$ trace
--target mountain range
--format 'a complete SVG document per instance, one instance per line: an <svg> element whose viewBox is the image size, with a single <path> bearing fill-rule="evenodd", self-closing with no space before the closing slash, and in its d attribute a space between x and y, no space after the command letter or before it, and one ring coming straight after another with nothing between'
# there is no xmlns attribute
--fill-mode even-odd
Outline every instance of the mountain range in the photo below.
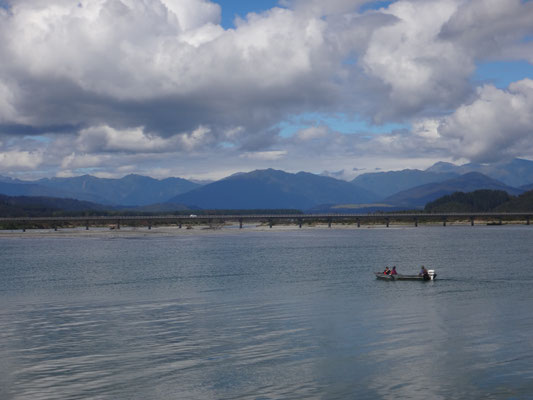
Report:
<svg viewBox="0 0 533 400"><path fill-rule="evenodd" d="M351 181L353 184L372 192L379 198L383 199L396 193L424 184L442 182L459 176L459 173L453 172L436 172L408 169L397 171L369 173L360 175Z"/></svg>
<svg viewBox="0 0 533 400"><path fill-rule="evenodd" d="M7 178L0 179L0 193L12 196L51 196L59 198L69 198L114 206L143 206L158 203L165 203L168 199L201 186L202 185L180 178L168 178L161 180L139 175L132 174L119 179L98 178L90 175L68 178L47 178L29 182Z"/></svg>
<svg viewBox="0 0 533 400"><path fill-rule="evenodd" d="M456 191L468 192L480 189L502 190L512 195L516 195L533 188L533 161L516 159L509 162L489 165L470 163L461 166L440 162L425 170L406 169L401 171L379 172L362 174L350 182L304 172L294 174L274 169L260 170L236 174L215 182L202 184L179 178L156 179L139 175L128 175L119 179L98 178L88 175L69 178L48 178L35 181L24 181L0 176L0 194L12 196L42 196L74 199L102 204L111 207L126 206L140 210L147 210L221 209L274 209L337 210L357 212L401 209L422 207L428 202Z"/></svg>
<svg viewBox="0 0 533 400"><path fill-rule="evenodd" d="M471 172L444 181L425 184L397 193L385 199L384 203L408 207L423 207L428 203L441 197L456 192L471 192L482 189L498 190L507 192L511 195L520 195L523 191L519 189L511 187L497 180L488 177L478 172Z"/></svg>
<svg viewBox="0 0 533 400"><path fill-rule="evenodd" d="M191 205L206 209L266 209L271 208L294 209L308 209L319 204L352 202L361 203L371 202L377 200L376 195L348 182L304 172L293 174L278 170L269 169L265 170L258 170L244 174L236 174L224 179L177 196L168 201L172 203Z"/></svg>
<svg viewBox="0 0 533 400"><path fill-rule="evenodd" d="M489 164L470 163L458 166L451 163L439 162L425 170L425 172L448 173L454 173L458 175L462 175L471 172L478 172L500 181L509 186L516 187L533 184L533 162L528 160L516 158L510 161L500 162Z"/></svg>

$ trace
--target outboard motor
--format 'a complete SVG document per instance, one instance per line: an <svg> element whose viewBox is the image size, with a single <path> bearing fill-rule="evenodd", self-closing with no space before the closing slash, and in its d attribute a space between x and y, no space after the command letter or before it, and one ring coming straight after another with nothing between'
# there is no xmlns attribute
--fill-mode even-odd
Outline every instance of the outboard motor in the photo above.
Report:
<svg viewBox="0 0 533 400"><path fill-rule="evenodd" d="M432 270L428 270L428 274L430 278L430 280L434 280L435 279L437 275L434 270L430 269Z"/></svg>

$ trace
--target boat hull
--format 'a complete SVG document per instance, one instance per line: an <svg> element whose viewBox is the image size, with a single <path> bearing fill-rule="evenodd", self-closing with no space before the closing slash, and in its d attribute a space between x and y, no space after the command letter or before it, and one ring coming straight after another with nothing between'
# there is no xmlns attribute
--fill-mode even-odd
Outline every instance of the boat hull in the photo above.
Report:
<svg viewBox="0 0 533 400"><path fill-rule="evenodd" d="M433 280L436 278L436 274L435 274L428 279L418 275L406 275L402 274L392 275L387 275L379 272L375 272L376 278L382 280L394 281L398 280L398 281L402 280L417 281L424 281Z"/></svg>

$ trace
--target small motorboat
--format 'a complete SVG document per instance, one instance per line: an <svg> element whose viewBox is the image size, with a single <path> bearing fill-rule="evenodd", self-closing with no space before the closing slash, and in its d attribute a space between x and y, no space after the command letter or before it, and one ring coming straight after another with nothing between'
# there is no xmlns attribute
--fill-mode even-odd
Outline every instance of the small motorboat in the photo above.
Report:
<svg viewBox="0 0 533 400"><path fill-rule="evenodd" d="M395 275L385 274L381 272L375 272L376 278L382 280L394 281L399 280L411 280L426 281L435 280L437 276L434 270L428 270L428 277L417 275L413 275L397 274Z"/></svg>

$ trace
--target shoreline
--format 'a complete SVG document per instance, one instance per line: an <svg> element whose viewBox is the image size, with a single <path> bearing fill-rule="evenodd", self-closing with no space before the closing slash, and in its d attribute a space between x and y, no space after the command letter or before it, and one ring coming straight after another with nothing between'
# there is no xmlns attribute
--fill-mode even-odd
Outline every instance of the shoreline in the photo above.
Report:
<svg viewBox="0 0 533 400"><path fill-rule="evenodd" d="M271 227L267 224L257 224L244 225L241 230L238 224L227 224L214 226L204 225L198 225L180 228L176 226L157 226L150 229L146 226L138 227L123 226L119 229L107 227L92 227L88 230L84 227L60 228L56 230L52 228L46 229L26 229L25 233L22 229L12 230L0 230L0 240L4 238L42 238L46 237L55 238L81 237L90 238L98 238L153 237L190 236L206 234L220 234L235 233L244 234L248 232L284 232L318 230L335 230L396 229L432 227L445 229L452 227L472 227L470 221L456 221L452 223L448 222L446 226L441 223L420 223L418 227L411 223L392 223L388 226L384 224L363 224L359 227L355 224L332 224L330 228L327 223L305 224L300 227L294 224L276 224ZM525 221L507 221L501 224L489 220L477 222L473 227L527 226Z"/></svg>

